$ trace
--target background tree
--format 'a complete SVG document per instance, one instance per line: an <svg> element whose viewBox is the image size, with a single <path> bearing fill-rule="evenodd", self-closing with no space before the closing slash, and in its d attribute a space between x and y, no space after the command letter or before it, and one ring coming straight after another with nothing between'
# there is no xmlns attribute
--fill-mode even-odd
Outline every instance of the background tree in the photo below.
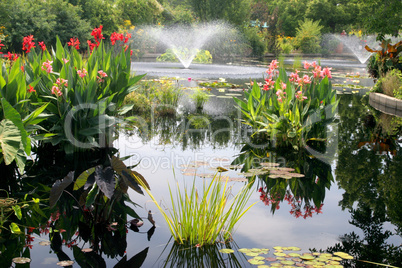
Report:
<svg viewBox="0 0 402 268"><path fill-rule="evenodd" d="M384 35L389 34L395 36L397 36L402 29L402 1L394 0L359 0L359 2L362 6L362 13L364 14L362 17L363 21L368 32L373 33L377 33L380 39L384 38Z"/></svg>

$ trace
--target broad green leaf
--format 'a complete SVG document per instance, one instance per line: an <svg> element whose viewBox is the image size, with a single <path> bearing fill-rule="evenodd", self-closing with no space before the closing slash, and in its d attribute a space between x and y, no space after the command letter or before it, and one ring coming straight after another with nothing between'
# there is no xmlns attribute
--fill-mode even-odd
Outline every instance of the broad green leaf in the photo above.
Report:
<svg viewBox="0 0 402 268"><path fill-rule="evenodd" d="M20 221L22 217L21 207L18 205L14 205L16 206L12 206L12 210L13 209L15 214Z"/></svg>
<svg viewBox="0 0 402 268"><path fill-rule="evenodd" d="M77 179L76 180L74 184L74 188L73 189L74 191L79 189L86 184L88 177L95 172L95 167L93 167L81 173Z"/></svg>
<svg viewBox="0 0 402 268"><path fill-rule="evenodd" d="M85 205L86 207L90 207L94 202L98 194L99 190L99 189L96 183L94 183L92 187L92 188L88 194L88 196L87 196Z"/></svg>
<svg viewBox="0 0 402 268"><path fill-rule="evenodd" d="M9 165L16 157L21 144L21 141L22 137L19 128L11 121L7 119L5 119L0 122L0 141L1 149L4 159L6 165Z"/></svg>
<svg viewBox="0 0 402 268"><path fill-rule="evenodd" d="M10 225L10 229L12 233L17 234L23 233L22 232L19 227L16 223L12 222Z"/></svg>
<svg viewBox="0 0 402 268"><path fill-rule="evenodd" d="M49 205L51 208L55 206L60 197L65 189L73 182L74 174L74 172L72 171L68 173L68 174L62 181L58 180L54 183L50 191L49 201Z"/></svg>

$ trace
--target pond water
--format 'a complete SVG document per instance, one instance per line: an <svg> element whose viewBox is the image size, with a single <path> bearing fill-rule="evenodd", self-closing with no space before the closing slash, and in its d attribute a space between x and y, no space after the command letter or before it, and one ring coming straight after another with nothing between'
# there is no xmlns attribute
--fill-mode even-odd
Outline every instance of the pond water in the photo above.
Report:
<svg viewBox="0 0 402 268"><path fill-rule="evenodd" d="M389 222L400 223L401 203L396 203L391 199L400 200L402 173L401 136L386 148L378 149L374 144L375 127L371 127L372 121L364 96L367 89L337 87L340 100L337 120L327 127L329 140L337 148L328 158L322 161L311 156L310 152L303 150L297 153L280 151L274 148L256 149L254 153L264 156L264 161L277 162L286 167L295 168L306 172L306 178L293 180L301 185L304 196L300 205L301 216L296 216L297 204L283 200L272 203L277 185L272 184L273 179L258 175L253 186L253 192L248 204L256 203L239 222L232 242L226 245L221 243L213 247L185 249L178 247L173 243L168 227L159 211L146 194L142 196L133 191L129 191L131 199L139 205L135 210L143 219L144 224L137 233L129 229L127 235L127 246L123 258L114 254L102 256L107 267L257 267L247 262L250 257L236 251L241 248L267 248L271 251L263 257L273 257L273 246L300 247L303 253L311 249L324 250L340 242L340 237L346 237L350 243L361 244L363 239L374 249L373 241L385 251L387 243L401 247L402 238L394 233L397 226ZM174 188L177 181L180 185L195 182L198 188L202 187L203 180L210 181L217 167L228 167L239 155L249 141L249 131L237 120L242 117L234 107L232 97L242 95L242 91L211 89L211 98L197 118L188 117L195 110L188 98L182 98L179 115L175 118L150 119L146 128L121 131L113 146L119 149L120 156L132 156L124 162L128 165L140 164L135 168L148 181L153 195L163 203L170 203L168 184ZM35 239L30 254L32 261L29 267L54 267L59 258L49 246L40 246L39 241L49 239L44 235ZM333 84L357 84L371 87L372 81L368 78L358 78L359 82L354 82L357 78L346 78L346 73L366 73L361 67L350 66L346 68L335 66ZM238 168L221 174L227 177L235 193L246 183ZM378 213L382 209L387 211L388 219L377 220L384 216L370 218L374 207ZM235 249L235 254L224 254L217 250L228 247ZM376 257L371 258L367 250L361 253L361 259L376 261ZM72 249L63 245L63 252L74 260ZM388 230L394 234L382 242L380 235ZM155 229L147 219L150 210L157 227ZM313 214L303 217L305 206L314 210ZM195 76L192 81L182 80L184 87L197 82ZM388 186L378 183L382 175L387 178ZM362 209L366 214L354 212L347 208ZM318 201L322 206L319 213L314 212ZM239 84L250 81L227 79ZM195 128L193 122L197 121L203 127ZM359 236L360 240L356 239L352 232ZM378 229L383 222L383 230ZM369 228L377 228L377 233ZM110 247L118 247L118 242ZM349 248L339 248L344 251Z"/></svg>

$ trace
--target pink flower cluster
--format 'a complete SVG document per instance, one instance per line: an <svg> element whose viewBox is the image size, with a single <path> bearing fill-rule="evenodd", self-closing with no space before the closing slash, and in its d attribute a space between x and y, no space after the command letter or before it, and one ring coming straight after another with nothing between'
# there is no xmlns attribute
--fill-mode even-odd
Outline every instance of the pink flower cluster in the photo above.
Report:
<svg viewBox="0 0 402 268"><path fill-rule="evenodd" d="M328 78L332 78L331 69L333 68L328 68L326 67L322 69L322 67L318 65L317 64L314 60L311 64L306 61L304 62L303 63L304 67L307 71L310 67L313 67L314 70L312 71L313 73L314 78L321 77L319 78L324 78L326 75Z"/></svg>
<svg viewBox="0 0 402 268"><path fill-rule="evenodd" d="M319 208L316 207L306 203L304 206L304 213L302 210L302 206L300 198L297 198L293 197L290 193L286 193L288 194L285 194L284 200L288 201L288 204L291 205L292 209L290 210L290 214L295 216L297 218L302 217L305 219L308 217L312 217L314 211L317 215L318 214L322 213L322 209L323 205L322 203Z"/></svg>
<svg viewBox="0 0 402 268"><path fill-rule="evenodd" d="M274 88L275 81L273 81L273 77L278 74L279 74L279 71L277 70L279 61L275 60L272 60L266 72L268 75L267 79L266 77L265 79L265 83L262 89L266 91L271 89Z"/></svg>
<svg viewBox="0 0 402 268"><path fill-rule="evenodd" d="M290 214L293 215L297 218L301 217L305 219L309 217L312 217L313 213L319 214L323 212L322 211L323 204L322 203L318 209L316 206L312 206L309 204L305 204L302 212L302 202L300 197L297 198L293 197L288 190L283 199L288 202L291 207ZM260 196L260 200L267 206L271 205L275 206L275 210L280 208L279 204L281 201L281 196L277 193L271 194L265 191L267 187L259 187Z"/></svg>
<svg viewBox="0 0 402 268"><path fill-rule="evenodd" d="M104 78L108 76L107 75L103 70L99 70L101 71L98 71L99 76L97 76L98 82L99 83L105 82L104 81L103 77Z"/></svg>
<svg viewBox="0 0 402 268"><path fill-rule="evenodd" d="M47 72L48 74L52 72L53 68L52 70L52 65L53 61L48 60L45 62L43 62L42 67L41 69Z"/></svg>
<svg viewBox="0 0 402 268"><path fill-rule="evenodd" d="M87 75L87 71L84 67L82 70L77 70L77 74L82 78L86 76Z"/></svg>

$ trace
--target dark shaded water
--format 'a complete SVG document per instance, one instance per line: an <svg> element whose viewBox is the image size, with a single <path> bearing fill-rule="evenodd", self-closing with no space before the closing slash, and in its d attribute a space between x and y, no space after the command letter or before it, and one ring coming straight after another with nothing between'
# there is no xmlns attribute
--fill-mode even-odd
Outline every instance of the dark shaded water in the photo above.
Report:
<svg viewBox="0 0 402 268"><path fill-rule="evenodd" d="M183 249L172 242L168 228L161 214L147 196L142 196L133 191L129 192L132 200L140 206L134 209L144 219L144 224L137 233L128 228L126 249L123 258L117 254L102 254L106 267L113 267L120 261L122 267L144 267L254 267L246 261L251 258L237 251L238 248L268 248L272 251L267 256L272 256L273 246L298 246L305 252L310 249L323 250L336 245L343 236L348 243L343 249L340 245L337 250L349 251L352 244L361 251L356 253L359 259L381 262L391 250L389 244L401 247L402 239L394 232L402 223L402 174L399 170L402 166L401 135L391 140L383 139L361 92L357 94L339 95L340 101L337 120L327 127L328 141L335 150L325 160L313 158L309 152L302 150L298 153L277 150L273 148L255 149L252 153L264 157L264 161L277 162L284 166L304 171L306 179L292 179L288 185L259 175L254 184L255 192L248 203L258 202L241 220L230 244L219 244L213 247ZM236 159L243 147L248 141L248 130L237 121L241 116L233 106L232 94L242 94L242 92L226 90L222 92L213 88L211 98L204 110L197 118L188 116L193 107L186 98L182 100L180 114L175 118L146 119L148 126L128 132L121 131L114 145L119 149L121 156L132 155L126 162L127 166L140 163L136 170L144 176L150 185L153 195L163 203L170 204L168 185L174 186L176 180L180 184L194 181L200 189L203 179L193 173L206 177L215 174L217 166L226 166ZM37 243L50 238L44 235L34 239L30 253L32 260L30 267L54 267L59 260L53 250ZM272 202L280 189L296 195L292 182L301 186L297 193L301 204L284 200ZM234 193L244 185L244 177L238 174L241 170L232 170L224 174L230 178ZM236 253L228 255L219 252L219 248L232 247ZM73 260L73 250L64 244L63 251ZM150 210L156 223L156 229L146 218ZM305 213L306 208L318 208L310 215ZM182 170L197 163L194 171ZM117 248L122 244L117 241L110 248ZM82 242L76 241L81 248L89 247ZM344 78L337 77L337 83L343 82ZM390 231L394 234L387 237L386 231ZM350 262L349 266L354 266L356 262ZM194 128L197 121L200 128ZM321 204L321 209L316 213Z"/></svg>

